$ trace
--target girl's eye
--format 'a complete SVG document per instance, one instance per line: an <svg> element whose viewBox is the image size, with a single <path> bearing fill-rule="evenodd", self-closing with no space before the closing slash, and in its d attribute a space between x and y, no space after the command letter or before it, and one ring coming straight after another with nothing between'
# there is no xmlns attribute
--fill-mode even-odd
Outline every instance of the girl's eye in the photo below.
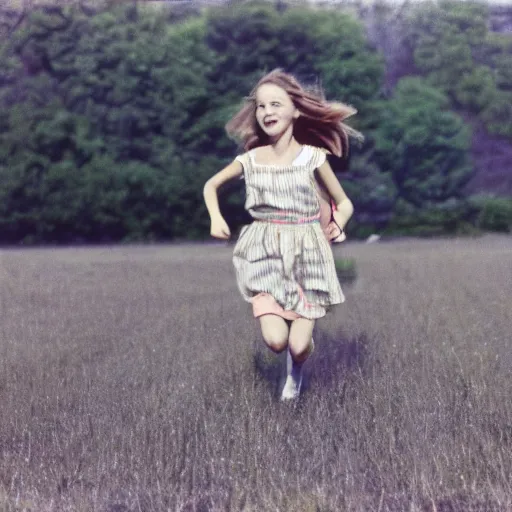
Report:
<svg viewBox="0 0 512 512"><path fill-rule="evenodd" d="M273 102L270 104L274 107L279 107L282 105L278 102ZM257 108L264 108L264 105L263 104L259 104L258 106L257 104Z"/></svg>

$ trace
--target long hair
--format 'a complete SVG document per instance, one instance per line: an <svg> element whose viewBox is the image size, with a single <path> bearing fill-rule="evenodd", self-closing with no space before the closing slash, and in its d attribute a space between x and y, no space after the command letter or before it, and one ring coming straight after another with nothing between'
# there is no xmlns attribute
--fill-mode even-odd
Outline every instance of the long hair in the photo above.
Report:
<svg viewBox="0 0 512 512"><path fill-rule="evenodd" d="M344 157L348 154L349 136L362 140L362 134L343 123L345 119L355 114L357 110L343 103L326 101L321 92L308 90L300 84L296 78L280 69L275 69L261 78L240 109L226 125L226 131L230 137L240 141L245 151L268 144L268 138L256 120L256 91L262 84L272 84L280 87L286 91L301 115L294 122L293 134L296 140L301 144L316 146L327 150L338 157Z"/></svg>

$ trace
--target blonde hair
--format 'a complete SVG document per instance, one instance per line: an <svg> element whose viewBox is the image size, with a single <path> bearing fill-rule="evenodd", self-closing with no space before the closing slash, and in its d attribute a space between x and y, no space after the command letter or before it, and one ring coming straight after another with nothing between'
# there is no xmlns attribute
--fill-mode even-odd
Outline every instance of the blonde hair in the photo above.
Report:
<svg viewBox="0 0 512 512"><path fill-rule="evenodd" d="M296 78L280 69L275 69L261 78L241 108L226 125L226 131L230 137L242 141L244 151L268 144L268 138L256 121L256 93L259 87L265 84L273 84L285 90L300 113L299 117L294 124L293 135L299 143L323 148L339 157L345 157L348 151L349 136L362 140L362 134L346 125L343 121L358 112L355 108L339 102L329 102L325 100L321 91L308 90L300 84Z"/></svg>

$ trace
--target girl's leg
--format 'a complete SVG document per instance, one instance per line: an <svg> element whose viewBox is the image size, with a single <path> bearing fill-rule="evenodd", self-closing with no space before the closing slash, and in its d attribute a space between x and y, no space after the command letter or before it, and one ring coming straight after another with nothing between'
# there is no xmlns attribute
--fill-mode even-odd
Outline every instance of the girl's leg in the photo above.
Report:
<svg viewBox="0 0 512 512"><path fill-rule="evenodd" d="M289 331L288 325L285 319L277 315L271 314L266 314L259 317L262 334L264 340L268 347L274 352L279 353L286 349L288 345Z"/></svg>
<svg viewBox="0 0 512 512"><path fill-rule="evenodd" d="M302 382L302 369L304 361L308 358L313 349L312 335L315 321L302 318L293 321L291 327L289 337L289 349L287 357L287 379L281 395L281 400L292 400L298 398Z"/></svg>
<svg viewBox="0 0 512 512"><path fill-rule="evenodd" d="M304 318L300 318L293 321L291 325L289 336L289 346L291 355L294 362L302 363L307 359L311 352L312 348L312 338L315 321Z"/></svg>

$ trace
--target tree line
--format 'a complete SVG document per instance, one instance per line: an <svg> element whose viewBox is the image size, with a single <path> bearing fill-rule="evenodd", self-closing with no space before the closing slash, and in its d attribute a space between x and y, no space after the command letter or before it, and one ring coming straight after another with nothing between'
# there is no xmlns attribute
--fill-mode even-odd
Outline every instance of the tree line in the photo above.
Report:
<svg viewBox="0 0 512 512"><path fill-rule="evenodd" d="M94 10L74 5L36 8L0 45L0 135L0 242L9 244L144 241L206 238L209 232L208 217L202 199L203 182L234 158L240 148L224 134L224 125L263 72L282 66L312 87L321 86L327 98L348 102L360 111L351 124L365 134L365 143L353 146L348 160L332 162L357 211L349 229L358 237L377 230L388 233L429 234L468 232L476 227L509 229L510 202L468 197L463 189L474 173L470 155L471 131L464 119L465 111L480 117L490 131L512 138L512 80L509 42L487 31L485 8L479 4L441 3L434 17L427 7L412 9L406 41L418 73L401 78L390 96L384 89L385 58L368 42L362 22L346 11L262 3L245 3L208 9L170 10L167 14L132 3ZM243 210L244 193L241 181L224 192L220 203L228 221L234 230L248 220Z"/></svg>

